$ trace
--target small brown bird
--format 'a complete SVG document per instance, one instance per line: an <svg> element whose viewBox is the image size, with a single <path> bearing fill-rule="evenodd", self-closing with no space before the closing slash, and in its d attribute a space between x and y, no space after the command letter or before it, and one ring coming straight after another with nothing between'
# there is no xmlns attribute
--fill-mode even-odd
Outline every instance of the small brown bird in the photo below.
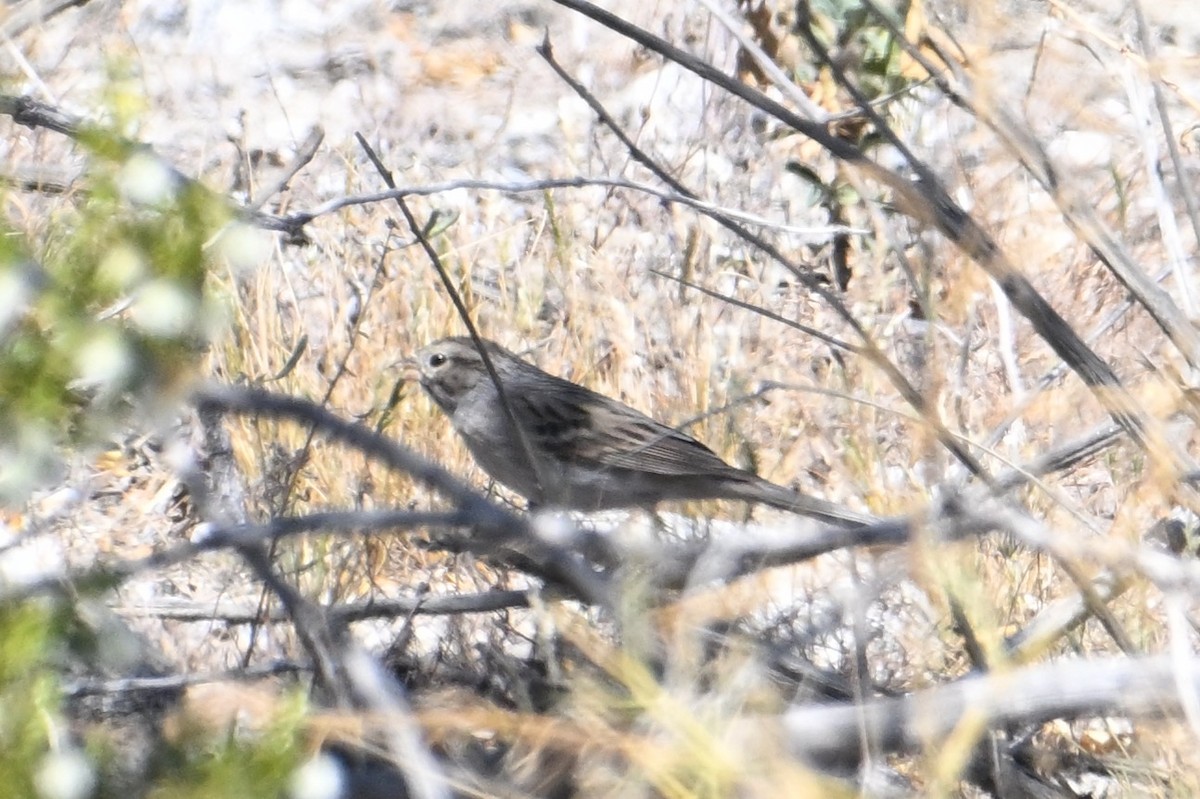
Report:
<svg viewBox="0 0 1200 799"><path fill-rule="evenodd" d="M537 465L531 466L526 448L510 423L497 391L471 338L451 336L422 348L407 364L427 392L451 420L479 465L489 476L534 503L585 511L630 507L650 507L669 500L729 499L760 503L845 526L868 525L876 518L776 485L748 471L730 466L702 443L623 404L584 387L549 374L488 340L485 346Z"/></svg>

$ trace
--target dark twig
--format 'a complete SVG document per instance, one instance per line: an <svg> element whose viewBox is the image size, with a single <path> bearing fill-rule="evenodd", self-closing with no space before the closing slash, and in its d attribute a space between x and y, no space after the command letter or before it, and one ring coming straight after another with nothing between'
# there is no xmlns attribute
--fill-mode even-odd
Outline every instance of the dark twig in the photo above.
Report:
<svg viewBox="0 0 1200 799"><path fill-rule="evenodd" d="M120 155L127 156L136 152L150 155L166 169L172 181L179 186L195 186L207 191L201 184L185 175L160 156L150 146L137 141L104 133L102 128L74 115L67 113L52 105L24 96L0 94L0 115L10 116L15 123L33 129L44 128L67 136L77 141L102 133L113 144ZM228 199L209 192L219 202L230 204Z"/></svg>
<svg viewBox="0 0 1200 799"><path fill-rule="evenodd" d="M336 369L326 382L325 389L319 403L322 407L326 406L340 382L347 373L352 355L360 340L359 332L365 316L363 312L374 296L384 270L389 249L385 247L378 257L372 278L367 285L367 295L360 298L359 313L353 316L347 338L348 344L337 363ZM273 516L281 516L287 511L300 474L310 455L316 429L315 425L309 425L302 444L283 481L283 490L279 492L273 512ZM257 642L257 629L252 627L243 657L243 664L248 666ZM274 560L277 541L271 539L267 555L269 559ZM319 143L320 136L310 134L310 144L313 151ZM299 344L289 359L298 358ZM265 591L261 599L264 611L267 598ZM285 365L281 372L287 369Z"/></svg>
<svg viewBox="0 0 1200 799"><path fill-rule="evenodd" d="M461 509L448 512L430 511L385 510L370 511L341 511L317 512L298 517L278 517L262 524L248 524L225 527L215 527L195 537L197 545L207 549L254 544L267 544L288 537L306 533L354 529L361 535L374 535L382 532L437 527L457 528L470 526L474 518Z"/></svg>
<svg viewBox="0 0 1200 799"><path fill-rule="evenodd" d="M0 114L10 116L15 123L32 129L43 128L66 135L77 140L86 128L85 123L78 117L62 111L56 107L29 97L0 94Z"/></svg>
<svg viewBox="0 0 1200 799"><path fill-rule="evenodd" d="M471 514L472 522L493 535L508 539L522 533L527 527L522 518L489 502L468 485L407 449L375 433L365 426L345 421L324 407L306 400L248 387L211 386L195 392L194 403L202 409L210 408L227 413L252 414L272 418L287 418L310 425L323 434L354 448L394 469L405 472L421 483L448 497L463 511Z"/></svg>
<svg viewBox="0 0 1200 799"><path fill-rule="evenodd" d="M584 0L556 0L559 4L578 11L742 99L816 141L832 155L883 183L895 193L899 208L918 221L934 226L978 263L998 283L1015 307L1030 321L1036 331L1084 381L1114 418L1142 443L1148 420L1107 363L1094 353L1010 261L983 227L956 203L929 168L917 159L909 165L921 179L915 183L869 159L859 148L831 134L828 130L729 76L696 57ZM836 63L831 60L803 17L808 12L803 3L799 6L802 18L797 29L814 53L827 64L838 83L859 99L860 110L885 134L889 129ZM984 475L982 467L949 436L943 436L943 444L977 474ZM931 421L937 418L923 395L904 396L923 412L922 417Z"/></svg>
<svg viewBox="0 0 1200 799"><path fill-rule="evenodd" d="M422 595L418 597L397 597L336 605L326 608L327 615L337 622L346 623L379 618L387 619L410 615L460 615L492 612L529 606L528 592L520 590L490 590L470 594ZM232 603L159 600L155 602L113 607L122 617L154 618L184 622L215 622L230 625L288 622L291 618L280 609L270 609L261 614L256 606Z"/></svg>
<svg viewBox="0 0 1200 799"><path fill-rule="evenodd" d="M1140 267L1099 217L1092 203L1072 189L1073 181L1059 171L1031 130L1006 110L975 94L969 78L963 70L955 69L956 84L951 84L941 69L925 56L872 0L864 0L882 24L888 27L897 41L933 78L939 89L953 102L978 117L1006 142L1010 149L1056 203L1065 220L1088 245L1097 257L1148 312L1193 367L1200 366L1200 334L1171 299ZM953 69L956 62L953 58L939 52L942 62ZM1046 339L1057 352L1059 348L1054 341ZM1014 301L1024 314L1026 309ZM1070 365L1073 359L1062 356Z"/></svg>
<svg viewBox="0 0 1200 799"><path fill-rule="evenodd" d="M475 546L492 551L502 545L520 551L541 569L540 575L557 581L587 601L606 606L611 602L605 582L574 554L536 536L525 519L492 503L457 478L405 448L377 434L363 425L344 421L328 410L305 400L274 394L255 388L211 387L197 392L194 399L199 408L279 418L289 418L312 426L322 433L411 476L418 481L451 499L476 531Z"/></svg>
<svg viewBox="0 0 1200 799"><path fill-rule="evenodd" d="M1099 426L1090 432L1070 441L1058 445L1046 451L1029 463L1007 471L998 476L995 489L997 493L1009 491L1024 485L1041 476L1069 469L1089 458L1098 454L1119 441L1124 430L1113 422Z"/></svg>
<svg viewBox="0 0 1200 799"><path fill-rule="evenodd" d="M219 672L135 678L122 678L105 680L83 679L68 682L61 687L64 695L73 698L88 696L146 692L173 693L195 685L232 682L243 682L310 671L309 667L294 662L278 662L262 666L254 666Z"/></svg>
<svg viewBox="0 0 1200 799"><path fill-rule="evenodd" d="M919 221L934 225L942 234L971 257L998 284L1014 307L1026 318L1041 337L1084 381L1117 422L1143 444L1149 420L1109 365L1093 351L1005 255L999 246L979 223L958 205L926 164L912 155L887 123L874 109L835 59L831 57L811 27L806 2L797 6L802 13L796 29L807 45L822 63L826 65L839 85L852 96L862 112L880 134L906 156L909 166L920 178L914 184L869 161L868 173L884 182L897 194L902 210ZM884 24L891 26L891 19L883 19Z"/></svg>
<svg viewBox="0 0 1200 799"><path fill-rule="evenodd" d="M680 276L674 275L651 268L649 272L665 279L674 281L685 287L699 292L709 297L777 322L817 339L836 349L852 353L862 353L863 347L842 340L822 331L775 313L765 308L738 299L692 282Z"/></svg>
<svg viewBox="0 0 1200 799"><path fill-rule="evenodd" d="M985 446L991 446L1000 441L1013 424L1022 417L1029 406L1049 387L1059 380L1069 367L1061 362L1056 364L1039 377L1034 388L1019 402L1012 408L1004 419L992 429L985 440ZM1138 304L1132 299L1127 297L1114 308L1110 310L1085 338L1086 343L1092 344L1113 327L1131 309ZM1159 272L1154 279L1156 283L1160 283L1173 272L1173 268L1169 266Z"/></svg>
<svg viewBox="0 0 1200 799"><path fill-rule="evenodd" d="M50 578L0 590L0 601L14 601L41 594L60 594L68 586L109 585L144 572L164 569L187 561L205 552L234 547L261 546L294 535L317 532L333 535L352 530L355 535L378 536L381 532L421 529L427 532L442 529L478 529L468 511L460 509L444 512L387 510L377 511L320 512L300 517L281 517L262 524L215 525L194 535L193 540L141 558L103 563L62 578ZM474 535L443 539L432 536L432 546L494 558L505 567L517 568L553 583L582 598L584 594L568 578L580 565L554 563L559 550L539 551L538 544ZM415 612L441 615L479 612L528 605L525 591L500 592L458 597L425 597L414 611L415 601L400 599L329 608L330 617L346 622ZM203 619L253 624L283 621L289 618L260 605L257 610L238 610L231 614L220 612L214 607L190 605L174 613L167 606L141 614L195 621ZM600 580L594 573L582 580L585 586Z"/></svg>
<svg viewBox="0 0 1200 799"><path fill-rule="evenodd" d="M491 380L497 391L499 402L510 427L516 434L522 450L522 454L535 477L539 489L549 484L541 461L537 458L524 426L518 421L507 392L468 310L436 251L428 240L424 228L419 225L402 197L396 197L395 202L400 209L411 231L431 262L470 336ZM356 133L356 138L390 190L396 188L393 176L361 134Z"/></svg>
<svg viewBox="0 0 1200 799"><path fill-rule="evenodd" d="M1106 604L1121 595L1131 583L1127 580L1117 579L1112 572L1104 572L1090 581L1091 597L1082 593L1058 600L1043 609L1021 629L1006 638L1004 644L1005 651L1017 662L1027 661L1039 655L1051 644L1078 627L1091 617L1097 603Z"/></svg>
<svg viewBox="0 0 1200 799"><path fill-rule="evenodd" d="M1079 592L1079 597L1090 616L1095 617L1120 650L1127 655L1135 655L1140 653L1140 648L1135 645L1130 635L1107 604L1115 592L1102 581L1097 585L1075 562L1068 558L1055 556L1058 565L1075 585Z"/></svg>
<svg viewBox="0 0 1200 799"><path fill-rule="evenodd" d="M941 444L973 474L986 482L989 478L982 465L945 426L934 407L877 345L869 333L836 293L825 287L813 272L796 264L772 244L725 214L699 209L703 213L786 268L811 291L818 295L855 333L863 343L858 351L882 372L936 434ZM829 135L822 126L801 118L780 105L728 78L710 65L612 14L580 0L556 0L561 4L577 10L720 86L766 110L771 109L789 117L785 121L799 125L799 129L831 148L831 152L845 159L870 164L869 160L853 147ZM618 123L585 87L570 75L554 60L548 37L539 48L539 53L555 71L589 106L625 145L633 157L678 194L688 197L697 196L639 149Z"/></svg>
<svg viewBox="0 0 1200 799"><path fill-rule="evenodd" d="M263 524L217 525L199 533L190 541L140 559L104 564L98 572L111 578L125 578L141 572L161 569L184 562L203 552L230 547L268 545L290 536L314 532L331 532L350 529L358 530L363 535L377 535L383 531L388 531L469 526L474 517L461 509L449 512L375 511L316 513L301 517L280 517ZM266 612L265 605L254 618L262 617Z"/></svg>
<svg viewBox="0 0 1200 799"><path fill-rule="evenodd" d="M336 707L350 709L353 705L353 697L343 658L345 629L331 624L319 607L305 598L292 586L275 572L265 546L244 543L235 548L267 588L279 599L290 618L298 636L313 665L317 685L325 694L328 702Z"/></svg>
<svg viewBox="0 0 1200 799"><path fill-rule="evenodd" d="M313 126L306 138L299 146L290 164L275 177L271 184L262 188L246 205L247 210L256 211L272 197L283 190L297 173L313 159L324 137L324 130L319 126Z"/></svg>
<svg viewBox="0 0 1200 799"><path fill-rule="evenodd" d="M86 5L89 0L51 0L47 2L27 2L19 4L12 4L0 25L0 38L7 40L18 36L30 28L48 21L62 12L71 8Z"/></svg>
<svg viewBox="0 0 1200 799"><path fill-rule="evenodd" d="M66 169L45 167L29 168L18 168L0 176L0 184L7 185L23 191L29 191L47 194L63 194L82 189L77 187L80 181L80 176L77 171L69 173Z"/></svg>

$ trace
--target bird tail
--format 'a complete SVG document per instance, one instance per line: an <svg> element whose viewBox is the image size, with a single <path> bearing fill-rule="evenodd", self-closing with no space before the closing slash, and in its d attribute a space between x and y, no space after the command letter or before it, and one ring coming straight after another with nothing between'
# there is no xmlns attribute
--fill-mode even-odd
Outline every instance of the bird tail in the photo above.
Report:
<svg viewBox="0 0 1200 799"><path fill-rule="evenodd" d="M779 509L795 513L845 527L859 527L879 523L878 517L856 511L838 504L804 494L760 478L751 481L728 484L731 490L729 498L766 504Z"/></svg>

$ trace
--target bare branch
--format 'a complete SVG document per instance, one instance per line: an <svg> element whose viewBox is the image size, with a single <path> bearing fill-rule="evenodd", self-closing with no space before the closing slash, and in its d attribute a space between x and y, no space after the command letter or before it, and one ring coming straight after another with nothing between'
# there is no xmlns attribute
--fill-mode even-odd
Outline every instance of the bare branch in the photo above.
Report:
<svg viewBox="0 0 1200 799"><path fill-rule="evenodd" d="M325 609L330 618L346 623L376 618L392 618L410 615L457 615L492 612L512 608L529 607L528 592L519 590L492 590L468 594L428 595L377 599L331 606ZM152 603L116 606L112 609L124 617L158 618L184 622L217 622L232 625L255 623L278 623L290 621L290 616L278 607L261 614L257 607L242 603L209 603L159 600Z"/></svg>
<svg viewBox="0 0 1200 799"><path fill-rule="evenodd" d="M346 422L328 410L308 401L251 388L211 387L196 392L194 400L199 408L279 418L288 418L312 425L315 430L409 475L452 500L476 532L479 547L493 549L502 545L519 550L542 570L542 574L553 578L589 602L610 606L609 591L604 581L574 554L538 537L525 518L492 503L457 478L407 449L360 424Z"/></svg>
<svg viewBox="0 0 1200 799"><path fill-rule="evenodd" d="M175 693L192 686L215 683L244 682L284 675L305 673L310 669L300 664L289 662L279 662L263 666L254 666L218 672L149 677L125 678L106 680L82 679L66 683L62 688L64 695L73 698L95 695L148 692L165 693Z"/></svg>
<svg viewBox="0 0 1200 799"><path fill-rule="evenodd" d="M0 38L6 39L15 38L30 28L48 21L62 12L71 8L85 5L89 0L48 0L44 2L28 2L17 4L11 9L7 11L3 20L0 24Z"/></svg>
<svg viewBox="0 0 1200 799"><path fill-rule="evenodd" d="M1200 664L1193 660L1182 675L1171 660L1162 656L1149 658L1107 658L1092 660L1072 660L1028 667L1014 671L966 679L896 699L879 699L861 705L835 704L795 707L779 720L793 753L822 768L856 766L868 754L911 752L945 739L970 715L993 727L1021 724L1039 724L1053 719L1118 714L1150 718L1182 712L1176 679L1200 686Z"/></svg>

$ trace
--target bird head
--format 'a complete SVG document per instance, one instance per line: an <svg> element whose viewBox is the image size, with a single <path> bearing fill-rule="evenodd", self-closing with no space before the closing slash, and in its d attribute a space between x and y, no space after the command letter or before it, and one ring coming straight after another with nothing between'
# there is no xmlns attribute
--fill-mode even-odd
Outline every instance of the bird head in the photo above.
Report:
<svg viewBox="0 0 1200 799"><path fill-rule="evenodd" d="M463 337L453 337L439 340L424 347L404 363L406 379L416 379L434 401L448 414L453 414L461 400L481 382L490 380L478 350L471 339ZM485 341L485 345L494 362L505 354L503 350L493 343Z"/></svg>

